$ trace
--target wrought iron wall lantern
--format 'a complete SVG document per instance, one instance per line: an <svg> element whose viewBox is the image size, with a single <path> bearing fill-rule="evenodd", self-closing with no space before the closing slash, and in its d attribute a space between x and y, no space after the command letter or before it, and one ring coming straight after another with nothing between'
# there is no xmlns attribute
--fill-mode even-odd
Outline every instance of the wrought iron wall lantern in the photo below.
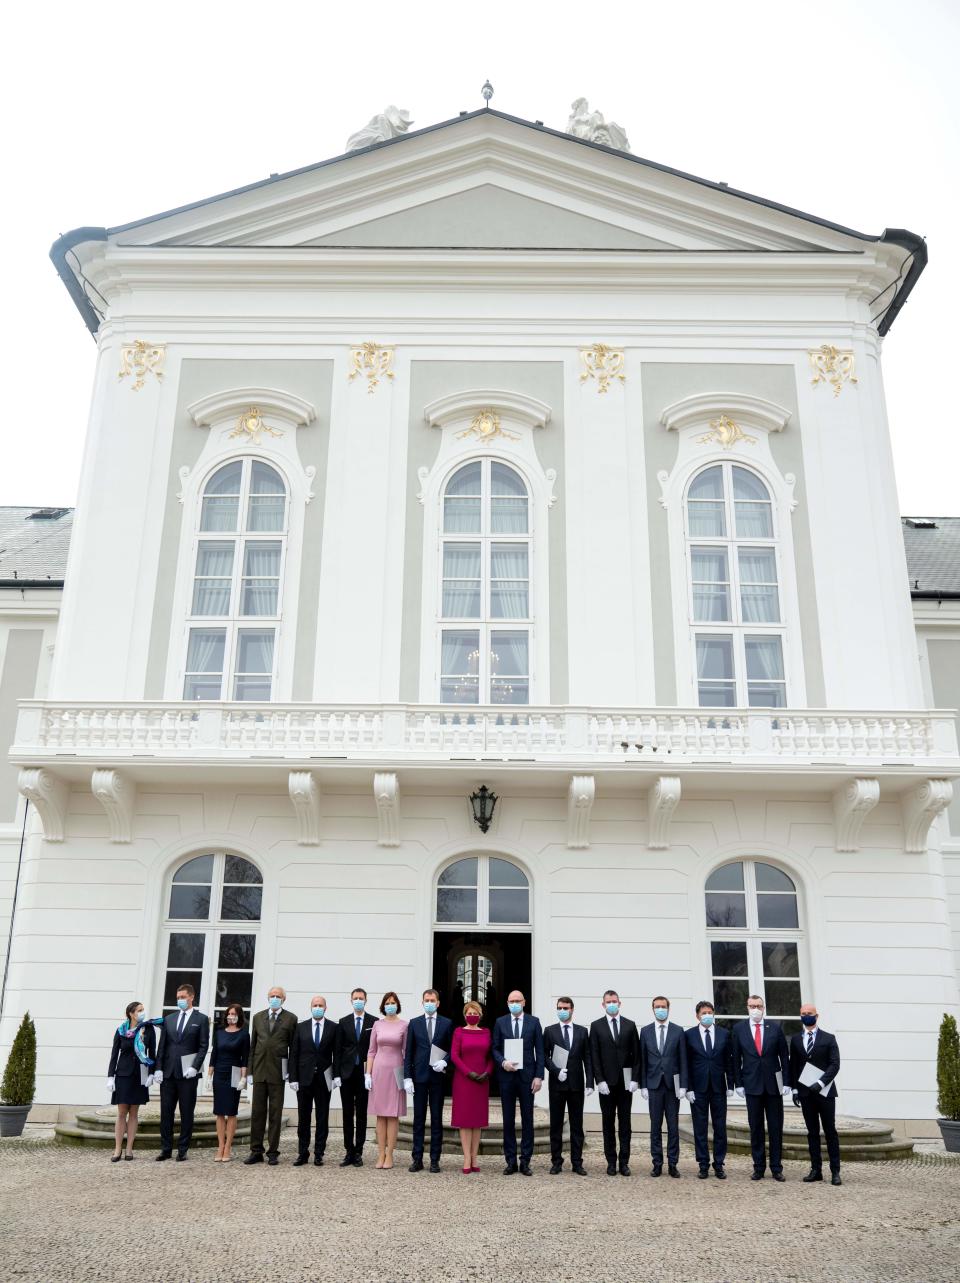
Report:
<svg viewBox="0 0 960 1283"><path fill-rule="evenodd" d="M490 827L498 798L496 794L489 790L485 784L469 796L474 819L482 832L486 833Z"/></svg>

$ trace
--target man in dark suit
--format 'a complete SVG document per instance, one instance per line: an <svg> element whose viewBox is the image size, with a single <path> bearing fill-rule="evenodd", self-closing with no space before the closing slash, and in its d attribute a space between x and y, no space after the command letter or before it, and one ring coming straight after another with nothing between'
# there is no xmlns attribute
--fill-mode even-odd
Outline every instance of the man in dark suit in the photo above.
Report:
<svg viewBox="0 0 960 1283"><path fill-rule="evenodd" d="M443 1139L443 1110L446 1074L453 1034L453 1022L438 1013L439 995L435 989L427 989L421 994L424 1014L410 1020L407 1030L403 1069L405 1090L413 1093L413 1136L411 1172L422 1171L427 1108L429 1104L431 1137L430 1146L430 1173L439 1173ZM439 1060L431 1057L432 1047L445 1054Z"/></svg>
<svg viewBox="0 0 960 1283"><path fill-rule="evenodd" d="M803 1030L793 1035L790 1044L790 1079L793 1086L793 1102L801 1107L807 1131L811 1165L810 1173L803 1179L806 1184L822 1180L822 1153L820 1137L821 1122L827 1145L832 1185L842 1185L840 1174L840 1146L835 1120L837 1089L834 1081L840 1068L840 1056L837 1038L818 1026L818 1013L815 1004L807 1003L801 1006L800 1015ZM820 1071L819 1081L806 1085L799 1080L808 1064Z"/></svg>
<svg viewBox="0 0 960 1283"><path fill-rule="evenodd" d="M164 1161L172 1157L174 1114L179 1107L180 1127L177 1161L185 1161L192 1134L199 1077L209 1045L209 1024L207 1016L193 1007L195 991L192 985L185 983L176 990L177 1011L169 1013L163 1021L158 1047L154 1081L160 1085L161 1111L161 1151L156 1161Z"/></svg>
<svg viewBox="0 0 960 1283"><path fill-rule="evenodd" d="M764 1000L757 995L750 995L747 1004L750 1019L736 1023L732 1032L734 1080L736 1093L746 1099L753 1165L752 1180L763 1180L766 1167L764 1119L769 1137L769 1161L774 1180L782 1182L784 1178L782 1163L783 1097L790 1095L789 1055L786 1040L780 1025L764 1018Z"/></svg>
<svg viewBox="0 0 960 1283"><path fill-rule="evenodd" d="M534 1095L541 1089L544 1073L544 1049L542 1029L538 1018L524 1013L525 997L521 991L513 989L508 996L508 1014L499 1018L493 1028L492 1055L499 1072L499 1085L502 1105L505 1167L504 1176L518 1172L531 1176L530 1162L533 1154L534 1134ZM506 1039L523 1039L522 1064L504 1058L504 1046ZM516 1106L519 1101L521 1117L521 1142L519 1168L517 1158L516 1127Z"/></svg>
<svg viewBox="0 0 960 1283"><path fill-rule="evenodd" d="M621 1006L618 994L611 989L604 993L601 1004L605 1014L590 1025L590 1055L601 1108L604 1150L608 1176L616 1176L618 1169L617 1142L619 1138L619 1171L622 1176L630 1176L629 1159L632 1133L631 1120L632 1097L639 1085L640 1067L640 1047L635 1023L620 1014Z"/></svg>
<svg viewBox="0 0 960 1283"><path fill-rule="evenodd" d="M640 1032L641 1064L640 1086L642 1096L648 1100L651 1127L650 1142L652 1163L651 1176L658 1177L662 1174L663 1162L662 1127L665 1115L667 1123L667 1152L668 1172L671 1177L679 1178L679 1098L687 1090L686 1040L681 1026L669 1021L670 1003L664 995L653 998L654 1022L643 1027Z"/></svg>
<svg viewBox="0 0 960 1283"><path fill-rule="evenodd" d="M583 1165L584 1128L583 1119L585 1096L593 1092L594 1082L588 1032L585 1027L573 1023L574 1002L569 996L560 996L556 1005L558 1021L544 1029L544 1054L547 1073L550 1117L551 1174L559 1174L563 1168L562 1139L565 1109L569 1115L571 1165L574 1173L581 1176L588 1175ZM554 1060L555 1052L563 1053Z"/></svg>
<svg viewBox="0 0 960 1283"><path fill-rule="evenodd" d="M362 1153L366 1134L368 1093L365 1083L365 1065L369 1054L370 1032L376 1022L374 1017L365 1011L367 992L358 986L350 992L352 1012L339 1021L334 1062L335 1075L332 1086L340 1088L345 1156L339 1166L363 1166Z"/></svg>
<svg viewBox="0 0 960 1283"><path fill-rule="evenodd" d="M708 1179L710 1160L708 1138L708 1118L712 1121L714 1153L713 1166L717 1179L726 1179L724 1168L727 1149L726 1117L728 1100L733 1094L733 1071L732 1040L728 1031L716 1026L713 1003L701 1000L696 1007L697 1025L686 1031L688 1078L687 1100L690 1104L696 1153L700 1179Z"/></svg>
<svg viewBox="0 0 960 1283"><path fill-rule="evenodd" d="M298 1156L293 1166L303 1166L309 1161L312 1118L315 1112L314 1165L322 1166L328 1133L329 1111L332 1088L332 1068L338 1027L326 1019L326 998L317 994L311 1001L311 1017L299 1023L291 1046L288 1073L289 1085L298 1097Z"/></svg>
<svg viewBox="0 0 960 1283"><path fill-rule="evenodd" d="M279 1160L279 1146L285 1085L292 1044L299 1024L294 1013L283 1010L286 994L282 986L274 986L268 992L266 1009L256 1013L251 1019L251 1043L249 1073L253 1086L251 1118L250 1153L243 1163L250 1165L264 1162L264 1134L267 1130L268 1146L266 1157L269 1165L277 1165Z"/></svg>

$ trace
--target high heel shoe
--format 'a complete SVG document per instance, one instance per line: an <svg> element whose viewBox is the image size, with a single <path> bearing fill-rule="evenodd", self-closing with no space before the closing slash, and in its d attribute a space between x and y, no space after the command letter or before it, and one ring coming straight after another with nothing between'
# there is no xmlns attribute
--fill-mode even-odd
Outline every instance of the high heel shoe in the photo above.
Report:
<svg viewBox="0 0 960 1283"><path fill-rule="evenodd" d="M115 1155L111 1157L110 1162L115 1163L121 1161L123 1156L122 1153Z"/></svg>
<svg viewBox="0 0 960 1283"><path fill-rule="evenodd" d="M462 1168L463 1174L469 1174L473 1171L472 1167L466 1166Z"/></svg>
<svg viewBox="0 0 960 1283"><path fill-rule="evenodd" d="M130 1152L126 1152L123 1156L125 1161L133 1161L135 1155Z"/></svg>
<svg viewBox="0 0 960 1283"><path fill-rule="evenodd" d="M478 1173L481 1169L477 1166L472 1165L469 1170L473 1173Z"/></svg>

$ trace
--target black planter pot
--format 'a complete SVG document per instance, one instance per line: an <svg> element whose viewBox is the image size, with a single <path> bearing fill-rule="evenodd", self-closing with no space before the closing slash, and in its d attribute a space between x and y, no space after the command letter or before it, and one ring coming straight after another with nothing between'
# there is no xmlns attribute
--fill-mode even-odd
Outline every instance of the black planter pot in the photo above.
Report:
<svg viewBox="0 0 960 1283"><path fill-rule="evenodd" d="M952 1120L941 1118L937 1120L947 1153L960 1153L960 1120Z"/></svg>
<svg viewBox="0 0 960 1283"><path fill-rule="evenodd" d="M0 1137L17 1137L21 1135L33 1104L19 1105L0 1104Z"/></svg>

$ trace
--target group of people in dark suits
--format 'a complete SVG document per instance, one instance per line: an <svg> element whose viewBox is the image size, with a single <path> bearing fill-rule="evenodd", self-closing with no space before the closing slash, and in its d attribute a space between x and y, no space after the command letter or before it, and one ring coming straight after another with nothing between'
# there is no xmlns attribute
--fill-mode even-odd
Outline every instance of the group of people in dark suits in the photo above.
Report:
<svg viewBox="0 0 960 1283"><path fill-rule="evenodd" d="M808 1002L800 1010L801 1029L788 1044L780 1024L765 1018L763 998L750 995L747 1018L728 1030L716 1024L713 1004L705 1000L696 1006L697 1024L686 1030L670 1020L670 999L660 994L652 1002L653 1020L640 1027L623 1013L617 991L604 991L601 1016L587 1027L574 1023L574 1001L566 995L556 1000L556 1023L547 1026L525 1011L525 995L514 989L491 1031L483 1029L480 1003L466 1002L462 1028L439 1012L439 994L430 988L422 993L422 1013L408 1022L399 1019L400 999L392 992L383 996L380 1022L368 1011L366 990L352 990L350 1014L329 1022L325 997L314 995L305 1021L284 1010L285 990L275 985L245 1031L242 1007L232 1003L224 1012L224 1027L215 1031L210 1066L218 1128L218 1161L230 1161L241 1090L252 1081L251 1141L247 1164L278 1163L284 1091L288 1083L298 1100L298 1165L324 1163L331 1094L340 1089L344 1152L340 1167L362 1166L371 1092L378 1125L378 1167L391 1167L398 1118L406 1113L406 1095L413 1097L412 1173L423 1170L428 1114L430 1123L429 1171L440 1171L447 1073L452 1067L453 1125L459 1127L465 1174L477 1172L480 1137L488 1122L489 1078L496 1069L503 1117L504 1175L530 1174L534 1143L534 1097L548 1081L552 1175L562 1172L564 1120L569 1124L571 1170L584 1177L584 1100L598 1091L607 1175L630 1176L633 1094L639 1090L649 1107L651 1176L679 1177L679 1101L690 1103L699 1178L725 1179L727 1104L734 1093L746 1101L755 1181L763 1179L768 1163L774 1180L782 1181L783 1100L791 1096L806 1124L811 1165L804 1182L822 1181L821 1127L826 1140L831 1182L840 1186L840 1152L835 1117L840 1052L835 1036L819 1028L817 1008ZM131 1157L139 1108L156 1082L161 1096L161 1150L158 1162L172 1157L175 1111L181 1114L176 1158L185 1160L191 1140L198 1082L208 1047L208 1018L193 1008L194 989L186 983L177 990L177 1010L160 1020L148 1020L142 1003L131 1003L114 1037L108 1083L118 1110L114 1161Z"/></svg>

